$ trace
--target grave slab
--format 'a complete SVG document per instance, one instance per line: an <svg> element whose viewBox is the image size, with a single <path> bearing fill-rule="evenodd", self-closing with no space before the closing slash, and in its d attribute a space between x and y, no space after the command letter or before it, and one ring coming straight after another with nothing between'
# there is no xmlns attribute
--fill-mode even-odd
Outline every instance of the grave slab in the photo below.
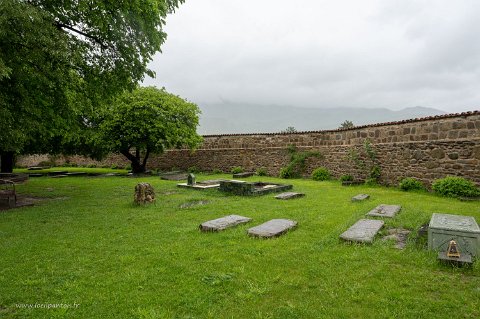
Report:
<svg viewBox="0 0 480 319"><path fill-rule="evenodd" d="M461 255L465 254L469 254L472 256L476 256L480 255L480 229L474 217L470 216L466 216L445 214L434 213L430 221L428 231L428 249L446 252L449 243L452 239L456 242Z"/></svg>
<svg viewBox="0 0 480 319"><path fill-rule="evenodd" d="M252 220L250 218L237 215L229 215L224 217L212 220L205 222L200 225L200 230L207 232L208 231L219 231L223 230L227 228L233 227L237 225L246 223Z"/></svg>
<svg viewBox="0 0 480 319"><path fill-rule="evenodd" d="M369 216L378 217L383 217L392 218L401 210L401 206L399 205L391 205L381 204L365 215Z"/></svg>
<svg viewBox="0 0 480 319"><path fill-rule="evenodd" d="M274 197L277 199L286 200L290 199L297 198L305 196L305 194L304 193L290 192L285 192L280 194Z"/></svg>
<svg viewBox="0 0 480 319"><path fill-rule="evenodd" d="M362 201L368 199L370 196L367 194L359 194L351 198L352 202L358 201Z"/></svg>
<svg viewBox="0 0 480 319"><path fill-rule="evenodd" d="M364 243L372 243L375 236L378 232L384 225L384 221L378 220L360 219L346 231L340 235L340 238L344 240L349 241Z"/></svg>
<svg viewBox="0 0 480 319"><path fill-rule="evenodd" d="M273 219L260 225L248 229L247 233L250 235L255 237L268 238L279 236L287 232L287 231L296 227L298 223L296 221L285 219Z"/></svg>
<svg viewBox="0 0 480 319"><path fill-rule="evenodd" d="M243 173L239 173L233 174L233 178L243 178L250 177L255 175L255 172L241 172Z"/></svg>

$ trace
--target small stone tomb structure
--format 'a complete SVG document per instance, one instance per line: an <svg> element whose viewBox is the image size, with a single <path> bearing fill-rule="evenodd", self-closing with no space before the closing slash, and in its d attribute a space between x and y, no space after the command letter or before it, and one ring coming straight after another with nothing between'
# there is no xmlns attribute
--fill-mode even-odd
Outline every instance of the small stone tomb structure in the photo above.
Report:
<svg viewBox="0 0 480 319"><path fill-rule="evenodd" d="M304 193L290 192L284 192L286 193L282 193L274 197L277 199L285 200L302 197L306 195Z"/></svg>
<svg viewBox="0 0 480 319"><path fill-rule="evenodd" d="M384 221L378 220L360 219L346 231L340 235L340 238L347 241L357 242L364 243L372 243L375 236L378 232L384 225Z"/></svg>
<svg viewBox="0 0 480 319"><path fill-rule="evenodd" d="M294 187L291 185L280 184L257 182L248 182L236 180L228 180L220 182L220 191L228 192L236 195L247 196L253 196L262 195L270 193L280 192L288 190Z"/></svg>
<svg viewBox="0 0 480 319"><path fill-rule="evenodd" d="M287 231L296 227L298 223L296 221L285 219L273 219L260 225L248 229L247 233L250 235L255 237L268 238L279 236L287 232Z"/></svg>
<svg viewBox="0 0 480 319"><path fill-rule="evenodd" d="M207 232L208 231L219 231L223 230L227 228L233 227L237 225L246 223L252 220L250 218L237 215L229 215L224 217L212 220L205 222L200 225L200 230Z"/></svg>
<svg viewBox="0 0 480 319"><path fill-rule="evenodd" d="M474 217L457 215L443 214L434 213L430 221L428 231L428 248L432 250L437 250L441 252L446 252L449 243L452 239L457 243L458 249L461 255L468 254L474 257L480 255L480 229Z"/></svg>
<svg viewBox="0 0 480 319"><path fill-rule="evenodd" d="M160 177L163 180L176 180L174 181L186 180L188 176L187 173L186 173L179 171L172 171L174 172L169 172L161 174Z"/></svg>
<svg viewBox="0 0 480 319"><path fill-rule="evenodd" d="M153 187L148 183L143 182L138 184L135 187L134 200L135 204L139 204L140 205L154 202L155 200L155 195Z"/></svg>
<svg viewBox="0 0 480 319"><path fill-rule="evenodd" d="M381 204L365 215L369 216L378 217L383 217L392 218L401 210L401 206L397 205L389 205Z"/></svg>
<svg viewBox="0 0 480 319"><path fill-rule="evenodd" d="M361 194L357 195L351 198L352 202L358 201L362 201L368 199L370 196L367 194Z"/></svg>
<svg viewBox="0 0 480 319"><path fill-rule="evenodd" d="M207 180L199 182L194 183L196 184L190 185L187 183L182 183L176 185L179 187L185 188L200 189L205 189L216 188L220 187L220 182L225 180Z"/></svg>

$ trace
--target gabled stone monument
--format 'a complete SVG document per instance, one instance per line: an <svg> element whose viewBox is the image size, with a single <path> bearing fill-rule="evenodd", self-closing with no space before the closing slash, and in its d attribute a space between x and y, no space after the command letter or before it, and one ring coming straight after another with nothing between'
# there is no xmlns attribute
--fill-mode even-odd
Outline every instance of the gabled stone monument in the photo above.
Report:
<svg viewBox="0 0 480 319"><path fill-rule="evenodd" d="M135 204L141 205L154 202L155 200L155 193L153 187L148 183L143 182L141 183L140 183L135 186L134 201Z"/></svg>

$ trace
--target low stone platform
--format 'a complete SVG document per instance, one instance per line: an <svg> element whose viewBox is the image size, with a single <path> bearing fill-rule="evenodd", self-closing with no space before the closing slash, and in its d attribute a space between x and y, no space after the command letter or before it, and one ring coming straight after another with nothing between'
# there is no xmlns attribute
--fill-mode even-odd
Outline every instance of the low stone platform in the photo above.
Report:
<svg viewBox="0 0 480 319"><path fill-rule="evenodd" d="M379 217L383 217L392 218L401 210L401 206L399 205L391 205L381 204L366 214L366 216Z"/></svg>
<svg viewBox="0 0 480 319"><path fill-rule="evenodd" d="M351 198L352 202L358 201L362 201L368 199L369 199L370 196L367 194L360 194L355 196Z"/></svg>
<svg viewBox="0 0 480 319"><path fill-rule="evenodd" d="M286 200L296 198L304 197L305 195L304 193L290 192L285 192L280 194L274 197L277 199Z"/></svg>
<svg viewBox="0 0 480 319"><path fill-rule="evenodd" d="M264 195L270 193L277 193L292 189L293 185L280 184L261 182L249 182L238 180L225 180L220 183L220 191L226 192L237 195L244 196L255 196Z"/></svg>
<svg viewBox="0 0 480 319"><path fill-rule="evenodd" d="M472 256L468 254L463 254L459 257L448 257L446 252L439 252L438 255L437 259L441 261L459 266L462 266L468 264L473 264Z"/></svg>
<svg viewBox="0 0 480 319"><path fill-rule="evenodd" d="M358 242L363 243L372 243L375 236L378 232L384 225L384 221L378 220L360 219L346 231L340 235L340 238L346 241Z"/></svg>
<svg viewBox="0 0 480 319"><path fill-rule="evenodd" d="M196 182L195 184L181 183L176 185L179 187L183 188L200 189L220 188L220 183L225 180L204 180L206 181Z"/></svg>
<svg viewBox="0 0 480 319"><path fill-rule="evenodd" d="M260 225L248 229L247 233L252 236L257 237L266 238L270 238L279 236L287 232L287 231L296 227L298 223L296 221L285 219L273 219Z"/></svg>
<svg viewBox="0 0 480 319"><path fill-rule="evenodd" d="M174 172L169 172L161 174L160 177L163 180L173 180L175 181L186 180L188 176L188 174L184 172L176 171Z"/></svg>
<svg viewBox="0 0 480 319"><path fill-rule="evenodd" d="M255 175L255 172L242 172L244 173L239 173L233 174L233 178L243 178L250 177Z"/></svg>
<svg viewBox="0 0 480 319"><path fill-rule="evenodd" d="M205 232L210 231L219 231L223 230L227 228L233 227L237 225L246 223L251 221L251 218L241 216L237 215L229 215L224 217L208 221L203 223L199 226L201 230Z"/></svg>

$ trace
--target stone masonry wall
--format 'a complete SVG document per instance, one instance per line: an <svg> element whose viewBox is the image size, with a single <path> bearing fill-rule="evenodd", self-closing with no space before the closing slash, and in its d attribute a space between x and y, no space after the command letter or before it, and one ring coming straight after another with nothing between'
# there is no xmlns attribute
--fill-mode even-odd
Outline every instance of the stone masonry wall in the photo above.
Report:
<svg viewBox="0 0 480 319"><path fill-rule="evenodd" d="M152 157L149 161L149 168L170 169L187 169L194 166L203 171L209 171L217 169L228 172L235 166L242 166L246 171L265 167L270 175L278 175L280 169L289 163L289 155L287 149L289 145L295 145L298 151L317 150L323 155L324 159L310 158L307 162L307 175L318 166L326 166L336 178L348 173L359 178L364 178L366 173L356 165L349 155L354 149L360 155L365 141L369 140L376 155L376 159L381 169L381 183L392 186L405 177L416 177L429 185L434 179L452 175L463 176L480 185L480 111L475 111L403 121L362 126L344 130L333 130L291 133L244 134L228 135L204 135L204 143L194 152L187 150L171 150L162 155ZM121 155L112 155L104 162L121 166L128 164ZM80 158L73 158L77 163Z"/></svg>

